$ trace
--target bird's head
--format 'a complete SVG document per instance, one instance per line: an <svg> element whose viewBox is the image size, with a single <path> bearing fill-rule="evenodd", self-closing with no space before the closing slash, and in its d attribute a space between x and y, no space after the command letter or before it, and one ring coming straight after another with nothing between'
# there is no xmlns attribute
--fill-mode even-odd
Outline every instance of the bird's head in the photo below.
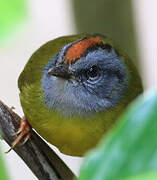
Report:
<svg viewBox="0 0 157 180"><path fill-rule="evenodd" d="M120 103L125 96L129 85L130 77L130 71L127 66L125 62L125 57L121 56L111 44L105 42L98 36L90 36L79 39L69 43L63 46L57 54L49 60L48 64L44 68L43 73L42 84L42 88L44 95L44 101L46 105L49 109L56 110L68 116L74 115L78 115L82 116L93 113L106 110L113 108Z"/></svg>

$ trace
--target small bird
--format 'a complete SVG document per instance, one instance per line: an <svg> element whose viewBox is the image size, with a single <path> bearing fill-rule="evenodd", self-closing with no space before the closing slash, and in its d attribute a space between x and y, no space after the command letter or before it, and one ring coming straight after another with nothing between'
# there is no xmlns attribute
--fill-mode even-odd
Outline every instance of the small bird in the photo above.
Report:
<svg viewBox="0 0 157 180"><path fill-rule="evenodd" d="M17 133L18 135L17 139L13 142L13 146L17 145L23 138L25 135L25 142L30 136L30 130L32 126L45 140L59 148L62 153L73 156L81 156L96 145L104 134L114 125L119 116L125 109L127 105L143 91L141 79L133 63L124 52L119 49L113 42L106 37L98 34L80 34L70 36L60 37L54 40L48 42L39 48L30 58L20 76L18 82L18 86L20 90L20 99L24 114L24 117L21 122L21 125Z"/></svg>

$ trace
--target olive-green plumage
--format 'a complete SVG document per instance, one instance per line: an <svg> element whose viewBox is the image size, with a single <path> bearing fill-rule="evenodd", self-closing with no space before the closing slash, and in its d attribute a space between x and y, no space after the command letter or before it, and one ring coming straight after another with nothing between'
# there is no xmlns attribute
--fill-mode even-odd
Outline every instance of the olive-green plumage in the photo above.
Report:
<svg viewBox="0 0 157 180"><path fill-rule="evenodd" d="M116 120L120 113L125 109L127 104L129 103L139 95L142 91L142 85L141 80L137 71L135 67L129 58L107 38L103 36L95 35L81 34L79 35L75 35L62 37L48 42L38 49L32 56L27 63L23 71L20 76L18 81L18 85L20 90L20 97L21 103L25 116L33 128L43 137L49 142L54 145L58 147L60 151L66 154L78 156L82 156L87 150L95 146L105 131L109 129ZM123 60L128 69L129 75L128 79L129 83L125 95L118 104L113 108L111 108L106 111L97 112L92 116L83 117L75 116L67 117L61 114L55 110L50 109L45 105L43 91L41 87L41 82L43 74L43 69L48 63L61 49L65 45L79 39L86 37L93 37L95 36L99 36L104 43L110 44L115 48L119 55L123 57Z"/></svg>

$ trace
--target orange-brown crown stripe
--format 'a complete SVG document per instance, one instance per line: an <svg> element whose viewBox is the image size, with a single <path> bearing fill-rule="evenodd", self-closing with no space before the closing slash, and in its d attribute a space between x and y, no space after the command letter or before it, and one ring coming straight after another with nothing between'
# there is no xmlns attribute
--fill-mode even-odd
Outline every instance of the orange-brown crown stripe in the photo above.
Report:
<svg viewBox="0 0 157 180"><path fill-rule="evenodd" d="M98 44L101 44L102 42L99 38L95 37L96 38L90 38L82 40L76 43L69 47L69 49L67 50L64 63L68 64L72 64L73 63L83 55L86 50L90 47L92 47Z"/></svg>

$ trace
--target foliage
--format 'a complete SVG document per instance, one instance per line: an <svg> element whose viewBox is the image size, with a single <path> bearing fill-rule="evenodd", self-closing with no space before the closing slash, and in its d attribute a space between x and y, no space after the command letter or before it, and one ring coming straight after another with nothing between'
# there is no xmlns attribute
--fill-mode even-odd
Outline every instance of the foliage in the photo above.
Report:
<svg viewBox="0 0 157 180"><path fill-rule="evenodd" d="M137 99L132 105L128 107L127 111L123 114L116 126L105 136L100 144L96 149L89 153L85 159L82 167L80 172L80 176L78 180L125 180L153 180L157 179L157 116L157 91L154 90Z"/></svg>
<svg viewBox="0 0 157 180"><path fill-rule="evenodd" d="M8 176L6 172L6 168L5 170L3 159L1 151L0 153L0 179L3 180L8 180Z"/></svg>
<svg viewBox="0 0 157 180"><path fill-rule="evenodd" d="M0 42L2 43L5 38L15 30L18 25L26 15L25 10L25 0L0 0Z"/></svg>

